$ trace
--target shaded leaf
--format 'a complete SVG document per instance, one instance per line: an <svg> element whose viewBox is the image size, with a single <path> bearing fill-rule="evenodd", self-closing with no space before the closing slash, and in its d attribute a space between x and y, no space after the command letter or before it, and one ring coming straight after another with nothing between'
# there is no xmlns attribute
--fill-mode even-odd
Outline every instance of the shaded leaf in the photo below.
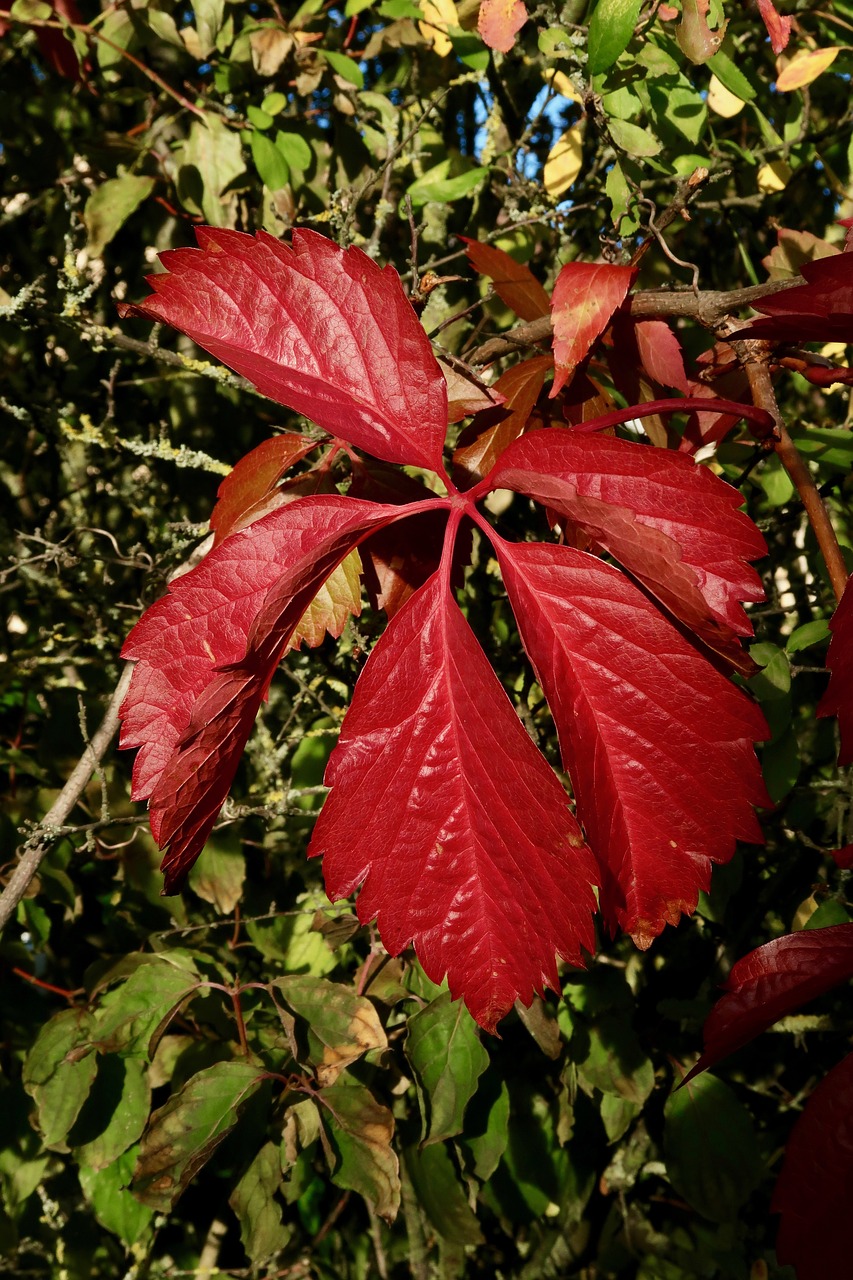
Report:
<svg viewBox="0 0 853 1280"><path fill-rule="evenodd" d="M843 1276L849 1267L848 1191L853 1177L853 1057L851 1053L829 1072L812 1094L788 1141L784 1164L774 1191L771 1207L773 1212L782 1214L776 1251L780 1265L794 1266L798 1280L826 1280L826 1276Z"/></svg>
<svg viewBox="0 0 853 1280"><path fill-rule="evenodd" d="M238 1218L242 1244L251 1262L256 1264L265 1262L287 1246L293 1233L282 1221L282 1206L275 1196L283 1181L283 1174L279 1147L268 1141L260 1149L242 1176L229 1197L229 1204Z"/></svg>
<svg viewBox="0 0 853 1280"><path fill-rule="evenodd" d="M187 138L175 152L178 165L177 190L180 201L187 210L202 217L213 227L223 227L232 222L233 211L225 193L227 187L246 171L240 135L229 129L220 116L208 111L203 120L194 119Z"/></svg>
<svg viewBox="0 0 853 1280"><path fill-rule="evenodd" d="M763 1176L763 1163L751 1117L727 1085L707 1074L669 1095L665 1108L664 1153L668 1177L676 1191L702 1216L719 1223L732 1222Z"/></svg>
<svg viewBox="0 0 853 1280"><path fill-rule="evenodd" d="M99 1170L111 1164L139 1139L148 1119L151 1095L147 1064L142 1059L109 1054L99 1059L97 1077L92 1092L84 1105L69 1137L69 1142L75 1149L75 1157L80 1165Z"/></svg>
<svg viewBox="0 0 853 1280"><path fill-rule="evenodd" d="M807 284L781 289L778 293L756 301L755 308L764 314L737 332L736 337L756 337L790 342L796 345L812 341L838 341L846 343L853 329L853 253L846 252L802 264L801 273Z"/></svg>
<svg viewBox="0 0 853 1280"><path fill-rule="evenodd" d="M446 1144L435 1144L421 1148L409 1147L404 1150L405 1164L418 1202L433 1226L442 1238L459 1245L474 1245L482 1243L483 1238L476 1216L470 1207L458 1173Z"/></svg>
<svg viewBox="0 0 853 1280"><path fill-rule="evenodd" d="M637 322L634 326L635 337L642 366L651 379L663 386L673 387L688 394L688 382L681 349L677 336L665 321L652 320Z"/></svg>
<svg viewBox="0 0 853 1280"><path fill-rule="evenodd" d="M160 256L166 272L147 278L155 292L143 303L123 309L123 315L138 315L175 326L274 400L308 416L326 430L383 459L439 469L447 419L446 382L394 269L382 269L356 247L343 250L318 233L298 228L293 234L293 249L263 231L254 236L208 228L197 229L198 249L173 249Z"/></svg>
<svg viewBox="0 0 853 1280"><path fill-rule="evenodd" d="M478 1089L466 1112L464 1133L457 1144L467 1156L467 1165L476 1177L485 1183L494 1174L507 1147L509 1136L510 1097L506 1081L498 1077L495 1071L481 1077Z"/></svg>
<svg viewBox="0 0 853 1280"><path fill-rule="evenodd" d="M354 1082L336 1084L322 1089L317 1095L323 1127L331 1146L334 1160L332 1179L337 1186L354 1190L367 1199L378 1215L389 1222L394 1221L400 1205L399 1163L391 1145L395 1123L390 1111L378 1103L367 1088Z"/></svg>
<svg viewBox="0 0 853 1280"><path fill-rule="evenodd" d="M79 1168L80 1182L84 1195L93 1208L97 1220L108 1230L116 1235L128 1246L133 1246L145 1236L152 1224L155 1215L152 1208L139 1202L130 1191L129 1185L140 1148L134 1146L103 1168L97 1169L84 1165Z"/></svg>
<svg viewBox="0 0 853 1280"><path fill-rule="evenodd" d="M818 707L817 716L834 716L838 718L841 740L838 763L843 766L853 762L853 587L848 580L844 593L829 624L832 637L826 660L827 667L830 672L830 682Z"/></svg>
<svg viewBox="0 0 853 1280"><path fill-rule="evenodd" d="M405 1051L415 1073L422 1121L422 1145L438 1142L462 1132L466 1107L477 1089L477 1081L489 1065L489 1057L480 1041L475 1023L462 1002L452 1000L449 990L409 1018Z"/></svg>
<svg viewBox="0 0 853 1280"><path fill-rule="evenodd" d="M465 243L468 260L479 273L489 277L499 298L523 320L531 321L549 313L550 299L546 291L527 265L518 262L503 250L497 247L462 236L461 240Z"/></svg>
<svg viewBox="0 0 853 1280"><path fill-rule="evenodd" d="M737 838L761 842L761 833L751 806L766 800L752 741L766 732L760 712L689 644L653 603L616 569L583 552L566 547L496 543L499 562L522 639L556 722L564 764L571 776L580 819L601 869L601 910L612 933L618 924L644 948L669 924L695 909L700 891L709 889L712 863L729 860Z"/></svg>
<svg viewBox="0 0 853 1280"><path fill-rule="evenodd" d="M526 1004L544 984L556 986L555 952L578 965L582 947L593 948L588 912L593 909L590 884L595 878L589 855L556 777L535 749L440 575L436 575L407 602L374 648L360 678L325 777L332 790L318 819L309 852L324 857L324 878L332 901L348 895L363 883L356 907L363 923L376 917L385 948L395 956L412 942L428 977L439 983L447 976L452 996L462 996L476 1020L491 1031L519 996ZM386 803L389 788L398 803Z"/></svg>
<svg viewBox="0 0 853 1280"><path fill-rule="evenodd" d="M88 197L83 212L83 219L88 235L87 250L90 257L96 258L101 256L105 247L109 244L123 225L150 193L154 186L154 178L125 173L103 183Z"/></svg>
<svg viewBox="0 0 853 1280"><path fill-rule="evenodd" d="M739 510L743 497L706 468L696 466L686 456L614 438L584 436L575 431L553 429L528 433L509 447L485 482L491 488L503 487L519 491L550 507L614 557L668 609L736 669L751 675L755 668L735 637L751 634L751 626L739 602L764 598L758 575L745 562L765 554L765 542L752 522Z"/></svg>
<svg viewBox="0 0 853 1280"><path fill-rule="evenodd" d="M212 905L221 916L232 913L242 897L246 874L246 860L240 841L226 832L210 842L205 859L194 865L190 872L189 885L198 896Z"/></svg>
<svg viewBox="0 0 853 1280"><path fill-rule="evenodd" d="M97 1073L97 1059L95 1054L86 1050L89 1042L90 1016L82 1010L70 1008L55 1015L42 1026L26 1058L22 1078L23 1086L36 1104L38 1125L45 1147L67 1152L66 1139L88 1096Z"/></svg>
<svg viewBox="0 0 853 1280"><path fill-rule="evenodd" d="M478 21L478 30L485 44L491 48L502 53L508 53L514 45L516 36L527 20L528 14L523 0L481 0Z"/></svg>
<svg viewBox="0 0 853 1280"><path fill-rule="evenodd" d="M310 1061L316 1068L320 1086L332 1086L344 1069L371 1050L387 1048L387 1040L375 1007L369 999L359 995L351 988L316 977L290 976L274 980L272 984L292 1010L307 1023Z"/></svg>
<svg viewBox="0 0 853 1280"><path fill-rule="evenodd" d="M754 950L735 964L724 987L725 994L719 999L705 1023L703 1054L688 1076L689 1080L741 1047L780 1019L853 975L853 925L843 924L823 929L804 930L778 938Z"/></svg>
<svg viewBox="0 0 853 1280"><path fill-rule="evenodd" d="M103 1053L119 1051L126 1055L137 1055L151 1058L171 1018L184 1001L198 990L201 977L192 962L172 952L146 958L144 963L132 973L126 982L110 991L103 999L96 1019L91 1029L91 1039Z"/></svg>
<svg viewBox="0 0 853 1280"><path fill-rule="evenodd" d="M163 1106L154 1112L142 1140L131 1189L140 1202L162 1212L168 1212L198 1172L207 1162L223 1139L238 1123L243 1108L265 1080L264 1068L246 1059L219 1062L194 1074Z"/></svg>
<svg viewBox="0 0 853 1280"><path fill-rule="evenodd" d="M555 397L572 375L577 365L586 357L596 340L604 331L614 313L625 299L635 274L635 268L603 264L572 262L562 267L555 285L552 298L553 344L555 363L555 376L550 397Z"/></svg>

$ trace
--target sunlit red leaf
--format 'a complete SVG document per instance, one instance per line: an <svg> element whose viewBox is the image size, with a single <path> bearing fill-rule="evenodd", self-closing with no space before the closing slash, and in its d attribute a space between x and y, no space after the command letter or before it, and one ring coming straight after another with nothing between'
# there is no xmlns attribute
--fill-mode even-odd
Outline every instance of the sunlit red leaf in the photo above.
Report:
<svg viewBox="0 0 853 1280"><path fill-rule="evenodd" d="M759 12L770 37L772 50L776 54L781 53L786 47L789 41L792 27L792 21L790 17L779 14L771 0L757 0Z"/></svg>
<svg viewBox="0 0 853 1280"><path fill-rule="evenodd" d="M622 927L644 948L669 924L695 909L699 891L709 888L712 863L728 861L738 839L761 842L761 833L751 806L768 803L752 743L768 734L759 708L714 669L625 575L593 556L568 547L496 542L499 562L523 643L556 721L564 764L571 777L580 819L602 872L601 909L612 932Z"/></svg>
<svg viewBox="0 0 853 1280"><path fill-rule="evenodd" d="M776 1250L780 1265L794 1267L798 1280L826 1280L847 1275L850 1269L849 1194L853 1179L853 1057L851 1053L835 1067L816 1088L794 1128L786 1148L785 1161L774 1192L771 1210L782 1215Z"/></svg>
<svg viewBox="0 0 853 1280"><path fill-rule="evenodd" d="M254 237L234 231L204 227L196 229L200 248L169 250L160 257L167 271L147 278L155 292L141 304L123 308L122 315L138 315L173 325L273 399L311 418L327 431L387 461L439 468L447 421L447 386L429 343L393 269L382 269L355 246L345 251L314 231L295 229L292 249L262 230Z"/></svg>
<svg viewBox="0 0 853 1280"><path fill-rule="evenodd" d="M832 632L832 638L825 663L831 674L829 685L818 707L818 716L834 716L838 718L841 740L838 764L845 765L853 762L853 589L850 578L841 600L829 625Z"/></svg>
<svg viewBox="0 0 853 1280"><path fill-rule="evenodd" d="M398 613L374 649L361 676L325 776L331 791L318 820L310 852L323 857L326 888L333 901L352 893L363 883L356 905L362 922L376 918L384 946L395 955L413 941L424 970L437 983L447 975L452 995L463 997L476 1020L490 1031L518 998L529 1005L535 991L557 983L555 953L578 965L582 948L591 949L594 867L557 778L532 743L440 575L435 575Z"/></svg>
<svg viewBox="0 0 853 1280"><path fill-rule="evenodd" d="M491 488L507 488L522 492L551 508L589 536L597 546L609 552L685 625L739 670L750 672L754 669L736 637L751 634L752 628L739 602L764 598L760 580L747 561L766 554L764 540L752 522L739 510L743 497L707 469L696 465L683 455L610 437L585 436L571 430L554 429L529 433L508 448L485 481Z"/></svg>
<svg viewBox="0 0 853 1280"><path fill-rule="evenodd" d="M551 356L535 356L511 367L495 382L495 388L505 399L504 405L480 413L459 438L459 445L453 455L454 464L471 477L478 478L486 475L509 444L522 434L544 385L545 378L553 363Z"/></svg>
<svg viewBox="0 0 853 1280"><path fill-rule="evenodd" d="M122 711L122 747L140 747L134 768L133 799L149 798L152 834L161 848L170 847L163 863L167 892L178 888L204 844L226 796L271 676L309 605L333 570L369 531L400 517L400 508L361 503L349 498L322 496L284 506L227 539L194 570L173 582L169 594L149 609L128 637L122 656L138 663Z"/></svg>
<svg viewBox="0 0 853 1280"><path fill-rule="evenodd" d="M512 49L518 32L527 20L528 14L523 0L482 0L480 7L478 21L478 30L485 44L499 52L506 53Z"/></svg>
<svg viewBox="0 0 853 1280"><path fill-rule="evenodd" d="M550 396L555 397L572 375L578 364L587 356L595 341L603 333L615 312L625 299L636 273L635 268L610 264L571 262L562 267L554 288L551 306L554 338L555 377Z"/></svg>
<svg viewBox="0 0 853 1280"><path fill-rule="evenodd" d="M713 1065L747 1043L774 1023L853 975L853 924L843 924L826 928L805 930L781 937L754 950L735 964L724 987L724 993L705 1022L703 1054L689 1074L688 1079Z"/></svg>
<svg viewBox="0 0 853 1280"><path fill-rule="evenodd" d="M266 513L266 501L284 474L317 446L317 441L291 433L284 433L265 441L243 457L219 486L216 503L210 518L210 527L215 531L214 546L218 545L226 536Z"/></svg>
<svg viewBox="0 0 853 1280"><path fill-rule="evenodd" d="M803 263L801 273L807 284L786 288L755 303L756 309L765 314L736 333L736 337L756 337L790 342L800 346L803 342L836 340L846 343L853 333L853 254L842 253Z"/></svg>
<svg viewBox="0 0 853 1280"><path fill-rule="evenodd" d="M548 293L526 265L518 262L502 249L462 236L469 261L479 273L492 279L495 291L502 301L523 320L532 321L549 313L551 302Z"/></svg>

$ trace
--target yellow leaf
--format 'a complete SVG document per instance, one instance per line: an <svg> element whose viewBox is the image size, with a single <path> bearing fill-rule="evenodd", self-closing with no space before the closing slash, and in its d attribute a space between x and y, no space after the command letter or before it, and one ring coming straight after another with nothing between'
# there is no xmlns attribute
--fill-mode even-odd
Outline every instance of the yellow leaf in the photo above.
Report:
<svg viewBox="0 0 853 1280"><path fill-rule="evenodd" d="M582 122L573 126L562 135L550 150L544 168L543 180L546 191L553 196L558 197L568 190L574 183L582 169L583 134L584 130Z"/></svg>
<svg viewBox="0 0 853 1280"><path fill-rule="evenodd" d="M289 648L297 649L303 641L310 647L316 647L324 641L327 631L334 638L339 638L350 615L358 616L361 611L361 576L362 564L358 550L354 549L331 574L308 607L290 640Z"/></svg>
<svg viewBox="0 0 853 1280"><path fill-rule="evenodd" d="M424 21L417 24L423 37L432 44L435 52L440 57L444 57L451 53L453 47L447 33L449 27L459 27L459 21L454 0L420 0L420 7L424 15Z"/></svg>
<svg viewBox="0 0 853 1280"><path fill-rule="evenodd" d="M811 83L832 64L840 51L839 47L798 51L779 74L776 84L777 92L788 92L801 88Z"/></svg>
<svg viewBox="0 0 853 1280"><path fill-rule="evenodd" d="M757 184L759 191L768 194L780 191L786 187L792 176L792 169L784 160L778 160L771 163L767 163L760 168L757 175Z"/></svg>
<svg viewBox="0 0 853 1280"><path fill-rule="evenodd" d="M559 95L572 101L579 103L583 103L583 95L565 73L559 70L550 69L545 71L544 77Z"/></svg>
<svg viewBox="0 0 853 1280"><path fill-rule="evenodd" d="M722 84L716 76L712 74L709 84L707 100L707 106L718 115L724 118L730 118L738 114L745 106L744 101L738 97Z"/></svg>

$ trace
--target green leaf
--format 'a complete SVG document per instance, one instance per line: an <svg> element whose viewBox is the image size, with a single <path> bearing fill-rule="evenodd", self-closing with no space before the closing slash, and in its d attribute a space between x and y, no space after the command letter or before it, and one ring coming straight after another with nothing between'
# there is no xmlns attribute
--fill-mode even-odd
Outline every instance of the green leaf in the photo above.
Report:
<svg viewBox="0 0 853 1280"><path fill-rule="evenodd" d="M763 670L749 680L749 686L760 702L782 698L790 692L792 678L789 660L784 651L773 645L762 644L750 646L750 656L762 666Z"/></svg>
<svg viewBox="0 0 853 1280"><path fill-rule="evenodd" d="M227 226L231 221L231 215L222 198L228 185L245 172L242 144L239 134L229 129L219 116L208 113L203 121L194 119L187 139L175 150L178 163L177 191L180 201L189 212L203 216L211 226Z"/></svg>
<svg viewBox="0 0 853 1280"><path fill-rule="evenodd" d="M105 996L92 1027L92 1040L104 1053L120 1050L125 1054L152 1057L160 1038L182 1004L197 992L200 978L195 966L183 956L177 957L172 953L148 958L146 963L135 970L124 984L109 991Z"/></svg>
<svg viewBox="0 0 853 1280"><path fill-rule="evenodd" d="M229 1203L238 1218L243 1246L252 1264L262 1264L286 1247L293 1231L282 1223L282 1204L275 1197L281 1186L283 1178L279 1147L268 1141L260 1150L231 1193Z"/></svg>
<svg viewBox="0 0 853 1280"><path fill-rule="evenodd" d="M490 173L488 169L479 167L473 168L455 176L450 176L451 159L445 159L410 185L408 190L413 206L418 207L430 202L449 203L468 195L481 186Z"/></svg>
<svg viewBox="0 0 853 1280"><path fill-rule="evenodd" d="M423 17L422 11L410 0L384 0L378 7L379 16L395 21L406 18L417 21Z"/></svg>
<svg viewBox="0 0 853 1280"><path fill-rule="evenodd" d="M345 17L351 17L357 15L370 7L375 0L347 0L344 11Z"/></svg>
<svg viewBox="0 0 853 1280"><path fill-rule="evenodd" d="M404 1151L405 1165L418 1201L435 1229L444 1239L460 1245L474 1245L482 1243L483 1238L476 1218L470 1207L458 1173L446 1144L436 1144L420 1149L411 1146Z"/></svg>
<svg viewBox="0 0 853 1280"><path fill-rule="evenodd" d="M763 1166L751 1117L728 1086L707 1072L670 1095L665 1107L664 1152L668 1177L674 1188L698 1213L714 1222L735 1221L743 1205L762 1178Z"/></svg>
<svg viewBox="0 0 853 1280"><path fill-rule="evenodd" d="M588 72L593 75L604 71L613 65L628 45L639 17L640 0L598 0L589 23L588 44Z"/></svg>
<svg viewBox="0 0 853 1280"><path fill-rule="evenodd" d="M206 844L204 857L196 862L190 872L188 879L189 886L199 897L212 905L220 915L230 915L242 897L246 871L245 858L239 837L230 833L215 834Z"/></svg>
<svg viewBox="0 0 853 1280"><path fill-rule="evenodd" d="M30 22L50 20L54 17L53 7L42 0L14 0L10 11L13 18L25 23Z"/></svg>
<svg viewBox="0 0 853 1280"><path fill-rule="evenodd" d="M333 1085L343 1070L370 1050L387 1048L387 1040L375 1007L367 997L357 995L352 988L312 976L290 976L274 980L270 985L281 993L291 1010L306 1021L310 1063L316 1068L318 1082L323 1086Z"/></svg>
<svg viewBox="0 0 853 1280"><path fill-rule="evenodd" d="M326 50L318 50L327 60L335 73L343 79L354 85L359 90L364 88L364 75L358 63L344 54Z"/></svg>
<svg viewBox="0 0 853 1280"><path fill-rule="evenodd" d="M275 144L291 169L306 170L310 167L314 154L306 140L299 134L282 131L277 131L275 138Z"/></svg>
<svg viewBox="0 0 853 1280"><path fill-rule="evenodd" d="M743 73L737 63L736 58L743 64L743 59L739 59L736 47L731 39L726 39L721 47L708 61L705 65L730 92L745 102L750 102L755 99L757 91Z"/></svg>
<svg viewBox="0 0 853 1280"><path fill-rule="evenodd" d="M51 1160L50 1155L43 1152L41 1140L28 1118L29 1102L19 1082L0 1088L0 1189L3 1203L11 1216L16 1217L34 1191L42 1184Z"/></svg>
<svg viewBox="0 0 853 1280"><path fill-rule="evenodd" d="M169 1211L197 1173L207 1162L226 1135L234 1129L246 1104L266 1079L263 1067L243 1059L218 1063L197 1073L153 1115L141 1143L139 1156L133 1175L132 1190L140 1202L163 1212Z"/></svg>
<svg viewBox="0 0 853 1280"><path fill-rule="evenodd" d="M640 1104L632 1102L625 1098L614 1094L604 1094L601 1100L600 1112L601 1118L609 1143L615 1143L623 1136L632 1122L641 1112L642 1108Z"/></svg>
<svg viewBox="0 0 853 1280"><path fill-rule="evenodd" d="M69 1150L65 1140L88 1096L97 1072L97 1058L88 1048L90 1041L90 1016L84 1011L72 1008L55 1015L41 1029L25 1061L22 1078L24 1088L36 1102L38 1126L46 1148L61 1151Z"/></svg>
<svg viewBox="0 0 853 1280"><path fill-rule="evenodd" d="M155 179L126 173L102 184L88 197L83 213L83 220L88 234L87 251L91 258L100 257L104 250L127 220L147 197L155 185Z"/></svg>
<svg viewBox="0 0 853 1280"><path fill-rule="evenodd" d="M640 1106L649 1096L654 1086L654 1073L651 1061L643 1052L637 1036L624 1016L619 1014L604 1014L588 1026L580 1028L572 1042L572 1058L577 1061L579 1081L587 1090L598 1089L603 1093L617 1096ZM588 1051L583 1061L576 1054L576 1040L585 1040L588 1036Z"/></svg>
<svg viewBox="0 0 853 1280"><path fill-rule="evenodd" d="M490 57L490 51L479 37L473 32L456 31L452 27L447 33L453 47L453 53L463 64L473 70L483 72L487 69Z"/></svg>
<svg viewBox="0 0 853 1280"><path fill-rule="evenodd" d="M400 1203L399 1163L391 1145L394 1129L394 1120L390 1111L378 1103L367 1088L354 1082L336 1084L321 1090L317 1093L327 1154L332 1170L332 1181L338 1186L356 1191L372 1204L377 1214L389 1222L395 1219Z"/></svg>
<svg viewBox="0 0 853 1280"><path fill-rule="evenodd" d="M786 643L786 651L790 654L796 653L815 645L823 643L829 639L831 634L827 619L817 619L796 628L791 634Z"/></svg>
<svg viewBox="0 0 853 1280"><path fill-rule="evenodd" d="M608 127L614 144L632 156L647 157L657 155L661 149L661 143L650 131L635 124L617 119L608 119Z"/></svg>
<svg viewBox="0 0 853 1280"><path fill-rule="evenodd" d="M409 1019L405 1051L414 1070L422 1119L422 1142L424 1146L462 1133L466 1107L476 1091L479 1078L489 1065L489 1057L480 1040L477 1026L463 1003L452 999L448 990Z"/></svg>
<svg viewBox="0 0 853 1280"><path fill-rule="evenodd" d="M280 92L275 91L266 95L263 100L261 106L262 111L273 117L281 113L287 105L287 99L286 95Z"/></svg>
<svg viewBox="0 0 853 1280"><path fill-rule="evenodd" d="M466 1167L482 1182L487 1182L497 1168L508 1144L510 1103L509 1092L505 1081L493 1070L481 1079L477 1092L467 1109L464 1133L458 1144L466 1157Z"/></svg>
<svg viewBox="0 0 853 1280"><path fill-rule="evenodd" d="M788 726L783 732L776 734L771 742L764 745L761 751L761 762L762 774L770 797L774 805L779 803L794 787L800 774L801 764L799 744L794 729Z"/></svg>
<svg viewBox="0 0 853 1280"><path fill-rule="evenodd" d="M320 932L313 930L313 911L306 909L303 913L278 916L269 921L248 922L246 928L250 938L265 958L280 961L289 973L309 972L320 977L336 968L336 959ZM319 906L319 900L313 904Z"/></svg>
<svg viewBox="0 0 853 1280"><path fill-rule="evenodd" d="M139 1140L148 1119L151 1093L146 1063L142 1059L109 1054L100 1060L95 1084L69 1136L69 1144L74 1148L78 1163L96 1170L106 1167Z"/></svg>
<svg viewBox="0 0 853 1280"><path fill-rule="evenodd" d="M129 1246L136 1244L147 1232L153 1222L154 1210L138 1201L129 1190L129 1185L140 1148L135 1145L105 1168L97 1170L87 1166L79 1167L79 1178L84 1195L91 1205L99 1222Z"/></svg>
<svg viewBox="0 0 853 1280"><path fill-rule="evenodd" d="M267 188L273 191L279 190L287 185L289 178L289 168L284 157L273 141L257 130L253 130L250 135L250 142L253 159L257 172Z"/></svg>
<svg viewBox="0 0 853 1280"><path fill-rule="evenodd" d="M273 116L262 109L250 104L246 109L247 118L256 129L265 130L270 128L274 125L274 120Z"/></svg>

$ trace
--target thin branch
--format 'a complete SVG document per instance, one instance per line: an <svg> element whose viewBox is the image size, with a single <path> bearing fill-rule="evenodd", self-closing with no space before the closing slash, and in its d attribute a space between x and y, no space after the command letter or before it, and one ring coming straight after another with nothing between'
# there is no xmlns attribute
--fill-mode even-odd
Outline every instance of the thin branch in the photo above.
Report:
<svg viewBox="0 0 853 1280"><path fill-rule="evenodd" d="M845 562L823 498L809 469L788 431L777 404L768 367L771 349L769 343L753 340L730 340L748 379L754 404L770 413L776 422L778 437L774 442L774 449L782 465L796 488L821 551L835 596L840 601L848 576Z"/></svg>
<svg viewBox="0 0 853 1280"><path fill-rule="evenodd" d="M5 888L0 896L0 930L8 923L57 837L57 828L61 828L80 799L94 772L98 767L118 728L120 707L127 693L134 664L126 664L115 689L102 723L91 739L52 807L35 828L19 851L19 859Z"/></svg>
<svg viewBox="0 0 853 1280"><path fill-rule="evenodd" d="M674 291L659 290L638 292L629 298L629 314L635 319L691 317L707 328L715 329L727 315L751 306L757 301L804 282L799 276L789 280L778 280L729 292L721 291L701 291L696 295L692 290ZM517 326L507 334L489 339L468 356L469 363L483 365L519 349L539 344L551 338L552 327L551 316L547 315L528 323Z"/></svg>

